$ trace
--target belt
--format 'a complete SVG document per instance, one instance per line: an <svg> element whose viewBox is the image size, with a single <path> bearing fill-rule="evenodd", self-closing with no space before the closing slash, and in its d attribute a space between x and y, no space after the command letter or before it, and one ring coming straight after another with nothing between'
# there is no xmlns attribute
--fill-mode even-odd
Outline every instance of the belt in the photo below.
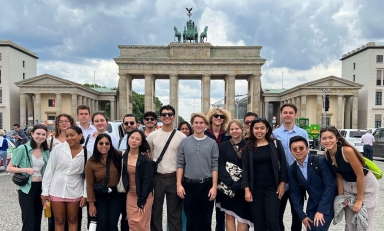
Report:
<svg viewBox="0 0 384 231"><path fill-rule="evenodd" d="M190 179L186 177L184 177L184 181L188 183L198 183L202 184L200 183L210 182L212 181L212 177L205 178L195 179Z"/></svg>
<svg viewBox="0 0 384 231"><path fill-rule="evenodd" d="M160 173L156 172L156 175L162 178L165 178L176 177L176 172L170 173Z"/></svg>

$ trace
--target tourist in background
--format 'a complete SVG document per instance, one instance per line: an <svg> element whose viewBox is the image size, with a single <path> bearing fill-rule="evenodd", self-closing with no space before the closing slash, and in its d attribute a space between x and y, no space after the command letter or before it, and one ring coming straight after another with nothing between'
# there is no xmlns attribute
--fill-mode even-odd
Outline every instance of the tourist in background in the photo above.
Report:
<svg viewBox="0 0 384 231"><path fill-rule="evenodd" d="M54 132L54 136L50 136L47 140L50 151L51 150L57 145L66 142L66 131L69 127L74 126L75 126L75 122L74 118L70 115L63 113L55 117Z"/></svg>
<svg viewBox="0 0 384 231"><path fill-rule="evenodd" d="M12 136L11 136L15 141L15 147L17 147L22 144L24 144L28 142L28 139L23 129L20 129L20 125L18 124L14 124L13 127L14 132Z"/></svg>
<svg viewBox="0 0 384 231"><path fill-rule="evenodd" d="M4 138L5 134L4 130L0 129L0 157L3 161L4 170L7 176L8 175L10 174L7 171L7 159L8 155L7 151L8 147L8 142L6 138L5 137Z"/></svg>
<svg viewBox="0 0 384 231"><path fill-rule="evenodd" d="M371 133L371 131L372 130L368 129L365 134L361 137L361 141L363 144L363 150L364 156L372 161L373 161L373 144L375 141L374 137Z"/></svg>
<svg viewBox="0 0 384 231"><path fill-rule="evenodd" d="M79 225L78 217L81 210L78 208L86 206L86 195L83 176L85 162L84 149L81 143L84 143L84 139L82 135L82 130L76 126L71 126L66 131L66 142L56 145L51 152L43 180L42 187L41 199L43 203L47 200L51 201L51 204L54 216L55 224L55 231L64 231L66 221L68 221L68 230L70 231L81 230L81 224Z"/></svg>
<svg viewBox="0 0 384 231"><path fill-rule="evenodd" d="M14 152L10 163L8 167L7 171L11 173L22 173L27 174L30 176L27 184L23 186L18 186L18 197L21 210L23 227L22 225L22 231L41 231L41 222L43 206L40 197L42 190L42 178L44 174L49 157L49 153L46 139L47 137L48 130L46 126L40 124L34 126L31 131L31 140L27 144L19 146Z"/></svg>
<svg viewBox="0 0 384 231"><path fill-rule="evenodd" d="M248 140L248 138L250 134L250 126L252 122L255 118L258 118L258 115L256 113L252 112L247 112L244 116L243 122L244 126L244 133L243 135L245 140Z"/></svg>
<svg viewBox="0 0 384 231"><path fill-rule="evenodd" d="M242 165L243 169L242 188L245 188L245 200L250 203L254 227L258 230L269 230L280 231L279 217L280 201L284 194L284 186L287 181L287 165L283 147L280 141L276 140L272 137L272 127L265 118L257 118L251 123L249 140L242 152Z"/></svg>
<svg viewBox="0 0 384 231"><path fill-rule="evenodd" d="M193 134L193 131L191 126L187 121L183 121L179 123L178 126L177 130L181 131L184 134L188 137L189 136Z"/></svg>
<svg viewBox="0 0 384 231"><path fill-rule="evenodd" d="M368 231L374 231L374 211L378 202L379 186L378 182L374 175L365 167L364 159L360 153L340 135L339 131L333 126L329 126L327 127L321 128L320 133L321 144L326 149L325 154L328 164L336 174L337 185L338 191L338 195L343 195L355 199L355 203L353 205L346 205L344 209L345 211L345 230L350 231L356 230L356 227L352 223L352 217L359 212L363 205L367 208Z"/></svg>
<svg viewBox="0 0 384 231"><path fill-rule="evenodd" d="M225 214L226 231L244 231L248 230L248 225L251 225L251 216L249 203L245 201L245 191L241 187L242 152L242 150L245 146L246 142L243 138L243 128L242 123L238 120L233 120L228 123L227 134L231 136L231 140L223 142L219 147L219 187L218 194L220 194L220 202L215 205L226 213ZM230 170L234 170L237 174L233 174ZM226 192L230 191L230 193L225 194L224 191ZM238 221L236 230L236 221Z"/></svg>
<svg viewBox="0 0 384 231"><path fill-rule="evenodd" d="M125 194L118 192L116 187L120 180L121 164L121 155L111 146L112 142L109 134L101 133L96 138L92 157L89 158L86 165L85 172L87 196L87 200L89 204L89 215L92 217L96 217L97 223L97 230L102 231L106 230L111 231L118 231L118 225L119 217L125 201ZM94 184L97 182L106 183L111 191L106 193L94 192Z"/></svg>
<svg viewBox="0 0 384 231"><path fill-rule="evenodd" d="M156 112L148 111L143 114L143 122L145 126L143 131L144 131L145 136L148 137L150 133L156 130L157 120L158 120Z"/></svg>

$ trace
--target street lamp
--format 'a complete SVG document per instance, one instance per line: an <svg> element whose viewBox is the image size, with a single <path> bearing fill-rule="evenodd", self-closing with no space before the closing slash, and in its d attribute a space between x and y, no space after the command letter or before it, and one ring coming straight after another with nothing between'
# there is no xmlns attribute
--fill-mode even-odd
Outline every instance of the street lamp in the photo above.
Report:
<svg viewBox="0 0 384 231"><path fill-rule="evenodd" d="M324 108L323 112L322 125L323 127L327 126L326 121L326 110L327 112L326 103L326 97L328 93L331 90L328 88L324 89L323 90L323 108Z"/></svg>

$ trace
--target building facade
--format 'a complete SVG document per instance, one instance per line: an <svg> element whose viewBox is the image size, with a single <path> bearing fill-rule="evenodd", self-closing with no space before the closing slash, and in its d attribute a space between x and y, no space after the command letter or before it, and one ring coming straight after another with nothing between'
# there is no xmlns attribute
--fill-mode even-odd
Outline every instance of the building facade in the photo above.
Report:
<svg viewBox="0 0 384 231"><path fill-rule="evenodd" d="M375 128L383 126L382 122L384 118L384 104L383 100L384 82L384 64L383 60L384 52L384 43L371 42L347 53L342 55L341 62L342 60L342 78L365 85L359 91L358 113L359 115L358 128L370 128L375 127Z"/></svg>
<svg viewBox="0 0 384 231"><path fill-rule="evenodd" d="M14 83L37 75L37 54L17 44L7 40L0 40L0 128L8 130L12 127L13 124L20 122L20 103L19 89Z"/></svg>

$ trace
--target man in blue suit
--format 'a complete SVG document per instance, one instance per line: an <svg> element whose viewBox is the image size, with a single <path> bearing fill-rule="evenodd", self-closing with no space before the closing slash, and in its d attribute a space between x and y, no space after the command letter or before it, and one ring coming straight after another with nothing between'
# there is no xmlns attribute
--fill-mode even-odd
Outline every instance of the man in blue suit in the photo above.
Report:
<svg viewBox="0 0 384 231"><path fill-rule="evenodd" d="M296 160L292 165L288 167L289 192L291 201L296 212L307 230L324 231L328 229L334 216L333 202L337 192L336 179L331 169L326 162L324 156L308 155L309 150L307 140L300 136L295 136L290 139L289 144L290 150ZM307 203L306 212L303 211L303 207L302 194L306 191L309 196Z"/></svg>

